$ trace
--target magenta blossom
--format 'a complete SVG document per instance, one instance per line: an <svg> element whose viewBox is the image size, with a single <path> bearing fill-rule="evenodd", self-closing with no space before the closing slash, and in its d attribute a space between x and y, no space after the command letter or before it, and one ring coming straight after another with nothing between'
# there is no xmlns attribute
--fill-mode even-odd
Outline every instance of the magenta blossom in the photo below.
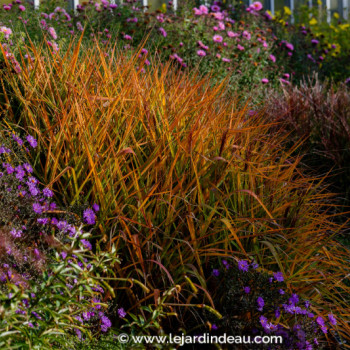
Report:
<svg viewBox="0 0 350 350"><path fill-rule="evenodd" d="M223 41L223 37L219 35L214 35L213 38L214 42L221 43Z"/></svg>
<svg viewBox="0 0 350 350"><path fill-rule="evenodd" d="M262 3L258 1L255 2L249 6L250 9L256 11L260 11L263 7Z"/></svg>
<svg viewBox="0 0 350 350"><path fill-rule="evenodd" d="M275 63L276 61L276 57L274 55L270 54L269 57L271 61Z"/></svg>
<svg viewBox="0 0 350 350"><path fill-rule="evenodd" d="M264 84L270 83L268 82L270 81L266 78L264 78L260 81Z"/></svg>

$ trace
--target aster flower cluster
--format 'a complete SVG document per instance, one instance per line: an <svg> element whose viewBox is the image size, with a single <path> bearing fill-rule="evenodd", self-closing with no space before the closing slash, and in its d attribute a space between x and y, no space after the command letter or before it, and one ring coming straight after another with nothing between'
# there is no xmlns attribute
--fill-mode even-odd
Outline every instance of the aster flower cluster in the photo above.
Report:
<svg viewBox="0 0 350 350"><path fill-rule="evenodd" d="M104 253L102 257L96 258L90 239L90 233L83 232L81 227L77 227L66 219L52 216L53 212L61 211L52 200L54 193L48 188L41 189L39 182L33 175L33 168L29 163L13 164L13 160L22 158L21 149L25 155L28 150L27 146L33 149L37 148L37 140L29 135L24 140L15 134L11 134L11 138L0 138L0 157L4 160L0 174L0 195L2 207L1 218L3 226L0 235L0 298L9 308L4 311L0 325L0 332L11 329L13 321L18 331L18 342L25 338L28 333L28 328L39 334L45 330L53 329L53 319L47 316L52 312L57 312L56 319L74 311L74 322L67 326L69 330L74 330L79 339L84 339L81 326L85 326L106 333L113 325L107 314L107 306L103 300L105 291L94 275L95 271L108 269L107 264L120 263L114 253ZM92 208L85 210L83 219L90 225L94 224L99 205L95 203ZM126 317L125 309L119 308L118 315L122 318ZM61 302L64 298L69 307L62 311ZM18 293L18 287L23 291Z"/></svg>
<svg viewBox="0 0 350 350"><path fill-rule="evenodd" d="M216 302L220 305L219 311L224 316L222 320L214 322L218 331L227 332L239 331L254 334L266 334L281 335L284 340L282 348L277 346L276 349L299 349L304 350L319 349L324 341L323 335L327 333L330 327L335 327L337 323L336 317L330 312L327 320L315 313L311 304L308 300L304 300L296 293L289 294L285 284L285 275L280 271L270 273L260 268L256 262L242 259L237 261L222 260L222 270L217 268L212 270L213 287L220 285L220 299ZM250 313L252 318L249 323L238 320L246 313ZM292 325L286 329L285 324Z"/></svg>

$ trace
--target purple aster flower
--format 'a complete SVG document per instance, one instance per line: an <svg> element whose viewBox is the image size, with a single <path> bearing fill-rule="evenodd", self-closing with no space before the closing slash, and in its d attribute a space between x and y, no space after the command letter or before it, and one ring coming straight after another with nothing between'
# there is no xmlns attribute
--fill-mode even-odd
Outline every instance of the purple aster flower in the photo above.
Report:
<svg viewBox="0 0 350 350"><path fill-rule="evenodd" d="M118 312L118 316L121 318L123 318L127 315L124 309L125 308L120 308L116 311Z"/></svg>
<svg viewBox="0 0 350 350"><path fill-rule="evenodd" d="M42 205L41 207L40 203L33 203L32 207L34 212L38 214L41 214L42 212Z"/></svg>
<svg viewBox="0 0 350 350"><path fill-rule="evenodd" d="M320 316L319 315L316 319L316 323L321 326L324 326L325 324L325 323L324 319Z"/></svg>
<svg viewBox="0 0 350 350"><path fill-rule="evenodd" d="M97 291L101 293L104 293L104 289L99 285L95 285L92 289L92 290Z"/></svg>
<svg viewBox="0 0 350 350"><path fill-rule="evenodd" d="M297 294L292 294L292 295L289 299L289 303L295 305L299 302L299 298Z"/></svg>
<svg viewBox="0 0 350 350"><path fill-rule="evenodd" d="M92 299L93 303L94 303L98 305L94 305L94 309L101 309L101 305L97 304L101 302L100 301L100 300L96 298L94 298ZM119 312L118 313L119 315Z"/></svg>
<svg viewBox="0 0 350 350"><path fill-rule="evenodd" d="M91 319L92 315L92 313L87 311L82 313L83 319L87 321Z"/></svg>
<svg viewBox="0 0 350 350"><path fill-rule="evenodd" d="M252 268L256 270L259 266L256 262L252 262L251 265ZM255 115L255 112L254 113Z"/></svg>
<svg viewBox="0 0 350 350"><path fill-rule="evenodd" d="M4 168L5 167L8 174L12 174L15 170L10 164L3 164Z"/></svg>
<svg viewBox="0 0 350 350"><path fill-rule="evenodd" d="M29 191L30 193L33 197L37 196L40 192L38 188L34 185L32 184L27 187L29 187Z"/></svg>
<svg viewBox="0 0 350 350"><path fill-rule="evenodd" d="M265 305L264 300L262 297L258 297L257 301L258 307L259 305L258 310L261 311L262 311L264 306Z"/></svg>
<svg viewBox="0 0 350 350"><path fill-rule="evenodd" d="M61 251L61 257L64 259L66 259L67 255L67 253L63 251L62 253Z"/></svg>
<svg viewBox="0 0 350 350"><path fill-rule="evenodd" d="M98 204L94 203L92 206L92 209L97 213L98 212L100 208Z"/></svg>
<svg viewBox="0 0 350 350"><path fill-rule="evenodd" d="M74 318L78 321L82 323L83 323L83 319L79 316L75 316Z"/></svg>
<svg viewBox="0 0 350 350"><path fill-rule="evenodd" d="M309 308L310 304L310 301L306 300L304 303L305 307L308 308Z"/></svg>
<svg viewBox="0 0 350 350"><path fill-rule="evenodd" d="M82 335L80 329L76 328L74 328L75 331L78 338L81 339Z"/></svg>
<svg viewBox="0 0 350 350"><path fill-rule="evenodd" d="M316 45L320 42L316 39L312 39L311 42L312 44Z"/></svg>
<svg viewBox="0 0 350 350"><path fill-rule="evenodd" d="M10 232L11 235L15 238L19 238L21 237L23 232L20 230L12 229Z"/></svg>
<svg viewBox="0 0 350 350"><path fill-rule="evenodd" d="M221 274L220 273L218 269L213 269L212 271L212 275L216 277L217 277Z"/></svg>
<svg viewBox="0 0 350 350"><path fill-rule="evenodd" d="M38 218L37 221L39 224L44 225L48 224L49 220L49 218Z"/></svg>
<svg viewBox="0 0 350 350"><path fill-rule="evenodd" d="M276 309L275 312L275 317L278 318L279 318L281 314L280 309Z"/></svg>
<svg viewBox="0 0 350 350"><path fill-rule="evenodd" d="M101 325L101 329L103 332L107 332L108 330L108 328L110 328L112 324L108 317L106 316L102 316L101 319L102 324Z"/></svg>
<svg viewBox="0 0 350 350"><path fill-rule="evenodd" d="M92 246L90 242L85 239L81 239L81 242L86 249L91 250L92 248Z"/></svg>
<svg viewBox="0 0 350 350"><path fill-rule="evenodd" d="M93 210L89 208L90 209L86 209L83 213L83 217L86 223L90 225L94 225L96 222L96 216Z"/></svg>
<svg viewBox="0 0 350 350"><path fill-rule="evenodd" d="M239 260L238 263L238 269L243 272L248 272L249 268L249 265L247 261L245 260Z"/></svg>
<svg viewBox="0 0 350 350"><path fill-rule="evenodd" d="M13 134L12 133L12 137L21 147L23 144L23 140L18 137L17 135Z"/></svg>
<svg viewBox="0 0 350 350"><path fill-rule="evenodd" d="M163 37L167 37L167 33L164 29L164 28L161 27L158 29L160 33L161 33Z"/></svg>
<svg viewBox="0 0 350 350"><path fill-rule="evenodd" d="M26 139L32 148L35 148L37 145L37 141L33 136L29 135L26 138Z"/></svg>
<svg viewBox="0 0 350 350"><path fill-rule="evenodd" d="M217 330L218 328L216 324L212 324L211 329L213 330Z"/></svg>
<svg viewBox="0 0 350 350"><path fill-rule="evenodd" d="M247 294L249 294L251 290L249 286L245 286L247 287L244 287L244 292Z"/></svg>
<svg viewBox="0 0 350 350"><path fill-rule="evenodd" d="M337 323L336 319L333 314L328 314L328 316L330 324L331 324L335 326Z"/></svg>
<svg viewBox="0 0 350 350"><path fill-rule="evenodd" d="M3 145L1 146L0 147L0 154L9 153L11 152L11 150L7 148Z"/></svg>
<svg viewBox="0 0 350 350"><path fill-rule="evenodd" d="M57 225L56 225L59 230L64 230L66 229L68 224L67 223L66 221L62 220L61 220L57 222Z"/></svg>
<svg viewBox="0 0 350 350"><path fill-rule="evenodd" d="M276 279L277 282L283 282L284 280L284 278L282 272L278 272L273 274L275 279Z"/></svg>
<svg viewBox="0 0 350 350"><path fill-rule="evenodd" d="M32 173L33 171L33 169L31 165L27 163L25 163L24 162L23 167L28 173Z"/></svg>
<svg viewBox="0 0 350 350"><path fill-rule="evenodd" d="M48 198L49 198L53 197L53 193L50 189L46 188L43 190L43 195Z"/></svg>
<svg viewBox="0 0 350 350"><path fill-rule="evenodd" d="M32 313L37 319L42 320L41 316L37 313L34 311Z"/></svg>
<svg viewBox="0 0 350 350"><path fill-rule="evenodd" d="M268 321L266 317L262 315L261 315L259 319L260 322L263 327L265 328L266 324L267 326Z"/></svg>

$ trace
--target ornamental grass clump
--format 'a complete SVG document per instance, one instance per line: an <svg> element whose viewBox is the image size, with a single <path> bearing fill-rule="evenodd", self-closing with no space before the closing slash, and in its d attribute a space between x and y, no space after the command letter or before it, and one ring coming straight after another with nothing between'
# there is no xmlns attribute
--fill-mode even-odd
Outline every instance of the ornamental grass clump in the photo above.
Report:
<svg viewBox="0 0 350 350"><path fill-rule="evenodd" d="M266 105L266 111L270 119L279 121L279 130L288 134L291 142L305 137L306 141L303 145L302 152L308 155L304 157L303 162L313 170L318 169L319 173L332 171L332 175L329 179L334 185L335 190L343 198L349 200L349 190L348 186L350 175L348 165L350 161L349 147L350 143L350 88L345 84L336 85L329 82L322 83L317 76L304 80L299 87L293 86L284 87L282 92L271 92Z"/></svg>
<svg viewBox="0 0 350 350"><path fill-rule="evenodd" d="M82 53L79 46L73 46L66 54L48 53L33 46L26 53L34 58L33 68L29 70L23 61L22 73L2 76L7 83L2 90L3 105L1 110L4 120L14 128L20 127L32 131L38 142L36 155L32 157L33 172L54 191L58 204L98 203L100 207L93 232L95 238L108 253L115 243L121 251L124 259L114 272L121 278L138 280L143 283L133 290L121 280L111 280L111 286L118 291L116 299L128 313L142 313L142 307L151 304L159 305L159 295L170 289L177 289L162 305L164 311L177 316L176 322L166 321L173 331L184 327L198 315L196 309L207 309L218 317L215 303L208 290L206 270L213 260L234 256L240 259L254 259L262 268L282 272L287 286L301 297L311 301L318 315L326 315L331 312L337 316L339 337L349 338L349 289L344 282L349 273L348 250L333 239L343 228L332 221L330 195L325 192L321 179L305 177L299 168L300 158L292 156L299 144L288 150L283 149L286 137L272 132L273 124L266 121L263 114L247 108L237 108L237 101L225 93L226 81L214 86L210 80L173 69L171 63L161 64L154 59L149 66L139 59L142 46L130 57L110 47L103 50L97 45Z"/></svg>

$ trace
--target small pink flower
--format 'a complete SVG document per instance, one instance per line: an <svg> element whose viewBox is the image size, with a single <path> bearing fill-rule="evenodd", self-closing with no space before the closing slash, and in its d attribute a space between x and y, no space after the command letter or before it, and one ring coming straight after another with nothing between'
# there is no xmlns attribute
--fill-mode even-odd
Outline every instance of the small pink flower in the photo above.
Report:
<svg viewBox="0 0 350 350"><path fill-rule="evenodd" d="M264 78L260 81L264 84L270 83L268 82L270 81L266 78Z"/></svg>
<svg viewBox="0 0 350 350"><path fill-rule="evenodd" d="M231 62L231 60L227 58L222 58L222 61L225 62Z"/></svg>
<svg viewBox="0 0 350 350"><path fill-rule="evenodd" d="M224 14L223 14L220 12L215 12L217 13L213 13L214 18L221 21L222 20L225 18Z"/></svg>
<svg viewBox="0 0 350 350"><path fill-rule="evenodd" d="M249 32L245 30L244 32L243 30L242 36L248 40L252 39L251 38L251 34Z"/></svg>
<svg viewBox="0 0 350 350"><path fill-rule="evenodd" d="M159 31L162 35L163 37L167 37L167 32L163 29L165 28L160 27L159 30Z"/></svg>
<svg viewBox="0 0 350 350"><path fill-rule="evenodd" d="M3 9L7 11L11 10L12 5L10 4L8 5L3 5Z"/></svg>
<svg viewBox="0 0 350 350"><path fill-rule="evenodd" d="M132 37L129 35L125 34L124 37L125 40L132 40Z"/></svg>
<svg viewBox="0 0 350 350"><path fill-rule="evenodd" d="M219 30L223 30L221 31L225 30L225 24L224 23L220 21L218 24L218 25Z"/></svg>
<svg viewBox="0 0 350 350"><path fill-rule="evenodd" d="M18 7L20 11L25 11L26 10L25 6L21 5Z"/></svg>
<svg viewBox="0 0 350 350"><path fill-rule="evenodd" d="M286 48L290 50L291 51L295 50L294 49L294 46L290 43L287 42L286 44Z"/></svg>
<svg viewBox="0 0 350 350"><path fill-rule="evenodd" d="M236 37L240 34L234 33L233 31L229 31L228 30L227 35L232 38L232 37Z"/></svg>
<svg viewBox="0 0 350 350"><path fill-rule="evenodd" d="M216 53L216 58L220 59L221 57L222 56L218 53L217 55Z"/></svg>
<svg viewBox="0 0 350 350"><path fill-rule="evenodd" d="M262 3L258 1L255 2L251 5L250 6L251 9L255 11L260 11L263 7Z"/></svg>
<svg viewBox="0 0 350 350"><path fill-rule="evenodd" d="M206 56L206 52L203 50L198 50L197 53L198 56L202 57Z"/></svg>
<svg viewBox="0 0 350 350"><path fill-rule="evenodd" d="M57 35L54 28L53 27L49 27L48 30L49 35L55 40L57 39Z"/></svg>
<svg viewBox="0 0 350 350"><path fill-rule="evenodd" d="M200 47L204 50L208 50L210 48L208 46L204 45L202 41L199 41L197 42Z"/></svg>
<svg viewBox="0 0 350 350"><path fill-rule="evenodd" d="M201 12L201 13L205 15L208 14L208 9L205 5L201 5L199 8L199 9Z"/></svg>
<svg viewBox="0 0 350 350"><path fill-rule="evenodd" d="M282 76L286 79L289 79L290 78L290 74L288 73L286 73Z"/></svg>
<svg viewBox="0 0 350 350"><path fill-rule="evenodd" d="M291 83L289 81L282 78L280 78L280 82L284 84L288 85Z"/></svg>
<svg viewBox="0 0 350 350"><path fill-rule="evenodd" d="M270 60L275 63L276 61L276 57L275 56L271 54L272 55L269 55Z"/></svg>
<svg viewBox="0 0 350 350"><path fill-rule="evenodd" d="M219 35L214 35L213 38L214 42L221 43L223 41L223 37Z"/></svg>
<svg viewBox="0 0 350 350"><path fill-rule="evenodd" d="M244 47L239 44L237 46L238 50L243 51L244 49Z"/></svg>
<svg viewBox="0 0 350 350"><path fill-rule="evenodd" d="M202 15L202 11L200 9L194 8L193 7L194 14L198 16Z"/></svg>

